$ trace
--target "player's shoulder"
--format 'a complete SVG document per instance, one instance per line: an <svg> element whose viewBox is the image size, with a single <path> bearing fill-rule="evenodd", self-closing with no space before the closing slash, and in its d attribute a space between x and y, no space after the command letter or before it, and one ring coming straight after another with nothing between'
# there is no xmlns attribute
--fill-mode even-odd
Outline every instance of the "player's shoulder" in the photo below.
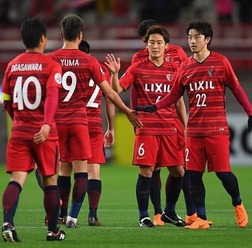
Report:
<svg viewBox="0 0 252 248"><path fill-rule="evenodd" d="M132 63L138 62L139 61L147 57L148 57L148 49L146 48L144 48L134 53L132 57Z"/></svg>
<svg viewBox="0 0 252 248"><path fill-rule="evenodd" d="M224 55L214 51L211 51L211 57L218 59L226 59L228 58Z"/></svg>
<svg viewBox="0 0 252 248"><path fill-rule="evenodd" d="M148 57L146 57L142 59L130 65L132 66L129 67L134 68L140 68L146 66L151 63L151 62Z"/></svg>
<svg viewBox="0 0 252 248"><path fill-rule="evenodd" d="M217 52L211 51L211 55L210 56L212 59L213 60L221 62L224 64L228 64L230 63L228 58L224 55Z"/></svg>
<svg viewBox="0 0 252 248"><path fill-rule="evenodd" d="M173 44L169 44L168 49L167 48L168 52L170 50L178 50L179 51L184 50L181 46Z"/></svg>

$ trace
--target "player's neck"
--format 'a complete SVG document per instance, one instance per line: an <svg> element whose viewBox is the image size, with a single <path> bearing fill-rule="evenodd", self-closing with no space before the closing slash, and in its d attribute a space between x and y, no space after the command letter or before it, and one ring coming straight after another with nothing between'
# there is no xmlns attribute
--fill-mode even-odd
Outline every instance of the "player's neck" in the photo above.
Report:
<svg viewBox="0 0 252 248"><path fill-rule="evenodd" d="M26 53L43 53L44 52L43 49L39 48L33 48L31 49L26 49Z"/></svg>
<svg viewBox="0 0 252 248"><path fill-rule="evenodd" d="M74 41L65 41L63 45L62 49L78 49L78 43Z"/></svg>
<svg viewBox="0 0 252 248"><path fill-rule="evenodd" d="M150 56L149 59L150 61L158 67L162 65L164 62L164 56L158 57L154 57Z"/></svg>
<svg viewBox="0 0 252 248"><path fill-rule="evenodd" d="M199 62L203 62L210 54L210 51L209 50L206 50L196 53L193 54L194 59Z"/></svg>

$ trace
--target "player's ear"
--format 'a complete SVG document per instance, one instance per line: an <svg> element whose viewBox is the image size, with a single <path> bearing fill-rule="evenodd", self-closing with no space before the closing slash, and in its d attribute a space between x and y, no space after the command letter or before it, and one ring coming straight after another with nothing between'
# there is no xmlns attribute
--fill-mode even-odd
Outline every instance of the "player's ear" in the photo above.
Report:
<svg viewBox="0 0 252 248"><path fill-rule="evenodd" d="M83 38L83 32L80 32L78 36L78 39L81 41Z"/></svg>
<svg viewBox="0 0 252 248"><path fill-rule="evenodd" d="M41 39L41 43L46 43L47 39L48 38L44 35L42 35L40 41Z"/></svg>
<svg viewBox="0 0 252 248"><path fill-rule="evenodd" d="M62 39L63 37L64 39L62 31L60 31L60 35Z"/></svg>
<svg viewBox="0 0 252 248"><path fill-rule="evenodd" d="M208 36L209 37L206 37L207 44L208 43L210 43L211 39L212 38Z"/></svg>

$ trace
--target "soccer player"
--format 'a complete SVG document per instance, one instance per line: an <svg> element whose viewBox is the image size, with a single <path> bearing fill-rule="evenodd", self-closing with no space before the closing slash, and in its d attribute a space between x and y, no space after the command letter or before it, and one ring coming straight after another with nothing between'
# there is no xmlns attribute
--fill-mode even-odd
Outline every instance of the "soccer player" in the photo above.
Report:
<svg viewBox="0 0 252 248"><path fill-rule="evenodd" d="M161 205L161 196L160 198L161 185L160 168L156 167L153 173L151 183L150 194L150 198L154 207L154 219L153 224L161 226L165 224L161 219L162 210ZM168 43L164 53L165 60L169 61L176 64L178 66L187 59L187 55L183 49L179 46L172 44ZM184 197L186 205L186 217L185 222L189 224L191 220L196 218L195 209L191 197L189 193L188 178L188 174L185 170L185 173L183 179L182 189L184 193ZM138 26L138 34L143 41L148 29L149 28L154 25L158 25L156 21L152 19L146 19L141 22ZM179 139L181 146L185 147L185 140L184 129L177 115L175 115L176 126L178 130ZM140 61L148 57L149 56L148 49L145 47L134 54L132 58L132 63ZM134 108L136 106L137 98L137 94L133 84L130 90L130 96L131 108ZM181 108L181 111L186 111L184 102L182 100L179 106L177 106ZM171 176L168 180L172 180ZM172 220L168 223L173 223Z"/></svg>
<svg viewBox="0 0 252 248"><path fill-rule="evenodd" d="M184 221L175 213L175 206L178 199L182 184L182 180L184 173L184 149L179 143L177 130L174 119L175 113L174 105L158 112L154 116L148 113L141 114L141 119L144 124L144 128L136 128L135 133L133 164L139 166L139 175L136 187L136 194L139 212L139 227L153 227L154 223L149 219L148 204L150 193L151 178L156 164L160 167L167 167L170 173L166 184L166 206L161 218L165 222L171 222L178 226L184 226ZM136 98L138 104L142 103L153 103L165 96L170 89L176 76L177 68L174 64L164 59L164 53L169 41L169 35L166 29L160 26L152 26L148 31L145 38L149 54L148 58L136 63L134 63L130 66L119 80L118 76L118 72L120 68L120 58L116 59L113 54L107 54L106 64L112 73L112 86L118 93L128 89L133 84L137 94ZM178 110L184 125L186 124L186 113L179 108L175 108ZM183 101L182 97L178 102Z"/></svg>
<svg viewBox="0 0 252 248"><path fill-rule="evenodd" d="M88 89L87 94L88 98L87 109L87 114L89 130L89 134L91 143L92 153L92 157L87 161L88 181L87 190L89 205L88 224L91 226L99 226L102 224L98 221L97 212L102 189L102 185L100 177L100 165L105 163L104 147L110 147L114 142L114 123L115 107L109 100L105 98L106 113L107 123L107 130L103 136L102 120L101 109L101 103L102 93L98 85L94 84L94 80L90 80ZM67 202L63 202L63 206L61 208L60 216L60 220L64 221L67 218L68 199L71 187L71 174L65 175L63 170L59 177L59 180L65 180L61 177L67 177L67 184L65 188L63 193L65 197L64 198ZM83 39L79 45L79 49L84 52L88 54L90 53L90 46L88 42ZM101 66L106 76L107 81L110 82L110 73L105 65L101 63Z"/></svg>
<svg viewBox="0 0 252 248"><path fill-rule="evenodd" d="M203 175L206 166L210 172L215 172L227 192L231 197L233 207L235 212L237 225L241 227L246 227L248 223L248 216L241 199L237 177L232 173L229 160L230 152L229 130L227 122L225 106L225 90L227 86L230 89L248 116L248 131L252 130L252 108L250 102L228 60L225 56L210 50L209 46L212 40L213 32L211 25L205 21L195 21L189 23L186 29L186 33L188 37L188 43L193 55L187 59L179 68L178 75L170 93L163 99L156 103L148 106L139 106L134 109L150 112L160 111L161 109L166 108L178 100L186 90L189 101L189 117L187 125L186 138L186 169L188 170L190 182L190 190L197 212L197 219L189 225L185 227L189 229L209 229L209 223L206 219L205 196L205 189L203 181Z"/></svg>
<svg viewBox="0 0 252 248"><path fill-rule="evenodd" d="M142 127L142 123L138 119L138 117L135 112L127 107L122 101L118 94L114 91L106 80L104 73L97 59L90 55L84 53L77 48L83 38L84 24L82 19L78 16L74 14L69 14L62 19L60 23L60 30L63 40L63 47L47 55L61 64L63 72L62 77L62 87L59 92L59 103L55 118L59 135L60 155L60 173L70 174L73 168L74 180L71 208L66 221L67 228L75 228L77 224L77 217L81 208L86 193L88 180L87 160L92 157L88 127L88 122L86 106L88 102L87 93L89 83L91 79L98 85L106 97L122 111L128 118L131 123L135 126ZM63 202L67 202L64 198L64 196L69 184L69 177L61 177L58 180L58 185L60 189L60 196Z"/></svg>
<svg viewBox="0 0 252 248"><path fill-rule="evenodd" d="M57 63L43 54L47 44L46 27L39 19L26 19L21 26L21 33L23 42L26 48L26 52L22 53L9 62L4 75L3 84L3 97L5 109L13 120L12 128L10 137L7 147L6 172L10 174L10 180L3 194L2 200L3 206L3 222L2 231L3 239L8 242L21 242L17 235L14 223L14 218L19 200L19 196L25 184L28 174L35 169L35 162L41 172L44 194L44 206L48 219L48 231L46 237L46 241L60 241L65 239L65 232L60 230L57 226L60 199L57 184L57 176L59 160L58 147L58 138L56 124L54 118L58 103L58 92L61 85L61 76L62 70L58 63Z"/></svg>

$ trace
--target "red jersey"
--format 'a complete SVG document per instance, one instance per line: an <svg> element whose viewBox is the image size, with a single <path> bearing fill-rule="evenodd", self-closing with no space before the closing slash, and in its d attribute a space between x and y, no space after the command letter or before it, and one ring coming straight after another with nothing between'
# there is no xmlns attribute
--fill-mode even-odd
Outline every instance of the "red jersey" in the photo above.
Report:
<svg viewBox="0 0 252 248"><path fill-rule="evenodd" d="M229 134L229 130L226 117L225 100L225 88L227 87L232 90L236 88L239 82L227 58L224 56L215 52L211 52L209 56L201 63L197 62L193 57L188 58L180 67L176 81L172 90L172 94L179 96L183 95L183 93L186 89L189 100L189 117L187 127L187 136L205 136Z"/></svg>
<svg viewBox="0 0 252 248"><path fill-rule="evenodd" d="M180 64L188 58L187 55L184 50L180 46L169 44L167 49L165 51L165 56L164 54L165 61L169 61L173 63L178 66L180 66ZM146 48L144 48L134 54L131 61L133 63L140 61L146 58L148 58L149 54L148 49ZM136 93L134 87L131 87L130 98L130 102L132 110L135 106L137 106L136 101Z"/></svg>
<svg viewBox="0 0 252 248"><path fill-rule="evenodd" d="M176 76L177 68L172 62L166 61L159 67L155 65L147 58L139 62L133 64L127 69L125 73L120 79L120 84L124 89L128 89L132 84L136 90L136 95L137 105L147 105L152 104L164 97L170 91ZM174 116L174 105L161 110L154 113L145 113L139 112L140 119L144 124L144 128L136 128L136 135L142 134L157 135L173 135L177 133L173 116Z"/></svg>
<svg viewBox="0 0 252 248"><path fill-rule="evenodd" d="M89 129L89 133L103 133L102 121L101 108L102 91L101 91L99 86L95 84L93 80L92 79L89 81L89 85L87 93L88 101L86 107L87 105L87 112ZM110 81L110 73L108 69L105 65L101 64L100 64L105 74L106 79L109 83Z"/></svg>
<svg viewBox="0 0 252 248"><path fill-rule="evenodd" d="M12 60L8 65L5 72L3 80L3 86L2 90L4 94L3 100L9 100L13 101L13 105L14 117L12 125L11 136L12 139L18 139L33 140L34 134L38 132L44 123L44 106L46 97L46 93L49 87L61 87L61 69L60 65L45 55L40 53L22 53ZM58 139L56 124L52 122L50 133L47 139L50 140L54 140Z"/></svg>
<svg viewBox="0 0 252 248"><path fill-rule="evenodd" d="M56 120L57 124L66 125L88 125L87 119L87 115L86 106L88 98L87 97L88 86L91 79L96 83L94 84L99 84L105 80L104 73L97 59L89 54L84 53L78 49L60 49L55 51L48 55L58 62L59 62L62 67L62 87L59 93L59 104L58 109L56 115Z"/></svg>

